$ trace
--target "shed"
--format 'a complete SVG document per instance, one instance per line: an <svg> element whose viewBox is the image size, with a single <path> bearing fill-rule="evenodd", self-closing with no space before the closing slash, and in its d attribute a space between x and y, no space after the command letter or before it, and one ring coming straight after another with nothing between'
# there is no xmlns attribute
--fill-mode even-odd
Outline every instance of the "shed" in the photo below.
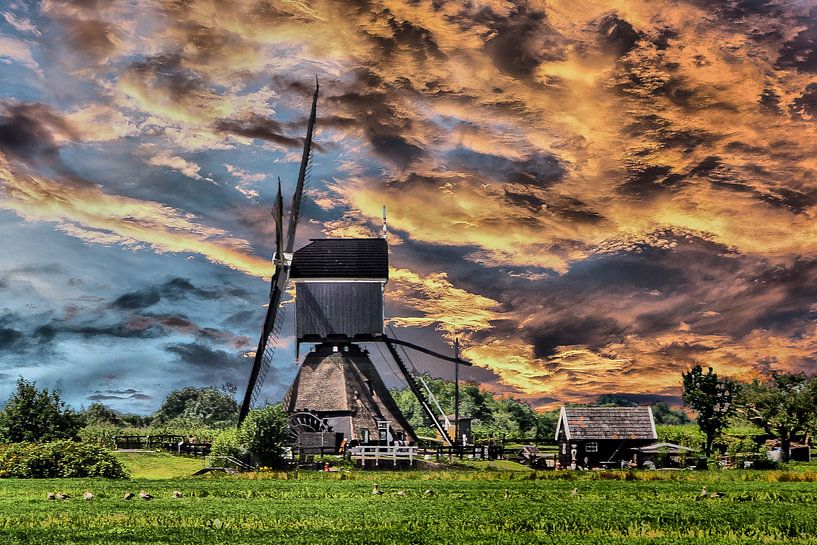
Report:
<svg viewBox="0 0 817 545"><path fill-rule="evenodd" d="M295 285L296 297L296 334L298 342L346 341L383 335L384 321L383 291L388 278L388 242L382 238L364 239L315 239L294 253L289 276Z"/></svg>
<svg viewBox="0 0 817 545"><path fill-rule="evenodd" d="M458 421L459 425L455 427L455 415L447 415L445 419L442 418L438 419L441 425L446 428L446 431L450 437L455 438L458 432L461 437L457 438L460 444L465 445L470 445L474 444L472 432L472 422L473 418L461 415ZM438 440L442 440L442 436L437 432L436 437Z"/></svg>
<svg viewBox="0 0 817 545"><path fill-rule="evenodd" d="M604 466L620 466L621 462L630 460L631 449L649 445L657 440L657 435L651 407L604 407L598 406L568 407L562 406L555 437L559 445L559 462L562 467L585 468Z"/></svg>
<svg viewBox="0 0 817 545"><path fill-rule="evenodd" d="M651 464L657 467L676 467L681 468L686 466L686 462L694 458L695 450L681 445L667 442L659 442L640 447L634 447L630 449L634 455L633 461L641 468L646 464Z"/></svg>

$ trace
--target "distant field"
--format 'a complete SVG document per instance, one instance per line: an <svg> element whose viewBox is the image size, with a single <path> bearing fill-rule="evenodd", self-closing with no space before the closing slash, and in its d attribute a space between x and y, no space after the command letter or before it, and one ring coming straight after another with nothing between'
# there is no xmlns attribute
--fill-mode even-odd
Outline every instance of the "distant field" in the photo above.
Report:
<svg viewBox="0 0 817 545"><path fill-rule="evenodd" d="M168 453L114 452L114 456L126 467L131 478L138 479L166 479L191 476L195 472L203 467L203 461L199 458L173 455Z"/></svg>
<svg viewBox="0 0 817 545"><path fill-rule="evenodd" d="M0 480L0 543L97 544L119 543L164 544L237 543L343 544L348 543L507 544L526 543L591 544L817 543L817 473L808 468L790 472L723 471L706 473L641 472L630 476L623 472L543 473L500 471L379 472L330 474L310 473L213 478L141 479L117 481L72 479L64 480ZM157 497L151 501L120 499L125 491L139 492L142 488ZM66 501L46 501L47 491L64 490L73 497ZM702 487L725 494L723 498L698 498ZM84 489L92 490L96 497L88 503L79 499ZM385 493L381 497L370 494L375 481ZM175 489L185 494L180 500L170 497Z"/></svg>

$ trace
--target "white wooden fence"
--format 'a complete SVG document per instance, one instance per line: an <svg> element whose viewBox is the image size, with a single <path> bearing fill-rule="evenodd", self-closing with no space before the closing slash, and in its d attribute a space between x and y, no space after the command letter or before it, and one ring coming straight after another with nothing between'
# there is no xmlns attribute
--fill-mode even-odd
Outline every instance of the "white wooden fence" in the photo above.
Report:
<svg viewBox="0 0 817 545"><path fill-rule="evenodd" d="M395 467L399 460L408 460L411 465L417 456L417 446L408 446L391 445L387 446L357 446L349 449L349 454L353 460L359 460L363 466L367 460L374 460L376 467L382 461L386 462L391 460Z"/></svg>

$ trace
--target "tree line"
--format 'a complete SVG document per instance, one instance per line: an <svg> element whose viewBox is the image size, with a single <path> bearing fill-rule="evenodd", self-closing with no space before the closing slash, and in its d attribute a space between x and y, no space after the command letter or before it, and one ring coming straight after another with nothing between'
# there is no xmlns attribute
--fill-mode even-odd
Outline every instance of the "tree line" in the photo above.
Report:
<svg viewBox="0 0 817 545"><path fill-rule="evenodd" d="M66 405L57 391L50 392L21 377L14 392L0 411L0 443L41 442L79 438L82 430L94 427L132 428L161 427L181 430L210 429L209 439L214 438L220 430L235 428L238 412L234 386L188 387L171 392L152 416L122 414L96 402L85 410L75 411ZM696 422L704 437L703 451L709 457L716 442L728 427L737 421L749 422L780 441L782 461L788 461L792 442L807 444L817 429L817 378L800 373L772 373L767 377L744 381L718 375L712 370L696 366L682 374L684 405L696 414ZM546 442L553 439L559 415L558 410L539 412L526 402L509 396L497 396L475 384L465 383L460 385L460 415L472 418L472 432L476 440L526 439ZM419 435L435 436L432 425L411 390L391 390L400 409ZM447 415L454 414L454 386L452 382L423 374L423 378ZM652 404L656 424L685 424L691 422L686 414L663 403ZM596 404L624 406L637 404L625 396L605 395L596 399ZM280 409L273 415L267 415L282 434L286 415Z"/></svg>
<svg viewBox="0 0 817 545"><path fill-rule="evenodd" d="M711 367L705 370L700 366L696 366L683 374L683 403L697 414L697 423L705 438L703 448L707 456L711 455L713 445L731 423L737 419L742 419L761 428L770 436L777 438L780 443L782 461L789 461L791 444L797 440L808 445L810 437L817 431L817 377L809 377L803 373L786 373L772 372L769 376L742 382L734 378L718 376Z"/></svg>
<svg viewBox="0 0 817 545"><path fill-rule="evenodd" d="M474 383L460 383L460 416L472 418L472 430L475 440L491 440L516 439L543 442L553 441L559 417L559 410L537 411L528 402L509 396L498 396ZM411 425L419 435L434 436L433 424L423 410L418 400L409 389L392 389L391 394ZM446 415L454 415L455 384L447 380L434 378L424 373L421 380L426 383ZM691 421L684 412L672 408L664 402L652 403L653 414L657 424L686 424ZM623 396L611 394L599 396L594 404L608 406L636 406L637 403Z"/></svg>

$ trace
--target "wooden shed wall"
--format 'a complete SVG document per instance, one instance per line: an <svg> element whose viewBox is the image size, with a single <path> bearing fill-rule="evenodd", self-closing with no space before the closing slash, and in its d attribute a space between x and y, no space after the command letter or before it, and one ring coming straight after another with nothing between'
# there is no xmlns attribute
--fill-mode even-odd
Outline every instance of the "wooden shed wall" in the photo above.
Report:
<svg viewBox="0 0 817 545"><path fill-rule="evenodd" d="M296 332L298 339L314 336L323 339L333 336L344 336L352 338L356 335L383 335L383 295L381 282L358 282L297 282L296 287Z"/></svg>

